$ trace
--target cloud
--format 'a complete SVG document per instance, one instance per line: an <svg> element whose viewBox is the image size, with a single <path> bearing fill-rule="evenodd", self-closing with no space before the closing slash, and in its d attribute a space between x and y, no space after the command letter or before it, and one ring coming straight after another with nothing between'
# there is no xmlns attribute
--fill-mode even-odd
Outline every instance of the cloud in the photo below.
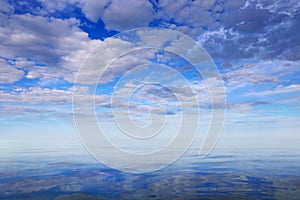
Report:
<svg viewBox="0 0 300 200"><path fill-rule="evenodd" d="M3 102L15 102L19 103L38 104L60 105L64 104L71 103L71 98L72 94L71 91L60 90L56 89L40 88L34 87L36 88L31 88L27 89L21 88L17 90L19 91L14 91L8 92L0 91L1 97L0 101Z"/></svg>
<svg viewBox="0 0 300 200"><path fill-rule="evenodd" d="M0 29L0 38L1 42L0 55L11 62L17 67L26 71L26 78L31 79L35 78L46 79L62 77L66 80L70 82L74 81L75 74L79 68L83 59L88 55L90 51L98 45L102 41L98 40L92 40L89 38L87 33L79 29L79 21L73 18L67 19L60 19L49 17L36 16L28 14L23 15L16 14L7 16L6 20L1 22L2 26Z"/></svg>
<svg viewBox="0 0 300 200"><path fill-rule="evenodd" d="M255 106L264 105L268 105L269 103L270 102L260 101L254 101L252 102L246 102L240 103L228 102L227 104L227 108L234 111L240 112L244 112L248 111L253 110Z"/></svg>
<svg viewBox="0 0 300 200"><path fill-rule="evenodd" d="M75 4L78 3L78 0L62 0L58 1L44 0L36 0L41 3L45 9L45 12L53 13L57 11L62 11L69 5Z"/></svg>
<svg viewBox="0 0 300 200"><path fill-rule="evenodd" d="M268 10L264 9L258 9L246 8L244 9L238 9L232 12L228 12L224 13L223 18L222 18L225 29L229 29L232 28L240 32L250 33L259 32L263 30L265 26L267 26L271 21L272 17L269 17L270 13ZM234 15L234 17L231 16Z"/></svg>
<svg viewBox="0 0 300 200"><path fill-rule="evenodd" d="M103 41L99 40L93 40L89 38L87 33L83 31L79 28L79 22L76 18L65 19L61 19L50 17L37 16L29 14L22 15L18 14L6 15L6 20L2 21L2 27L0 27L0 36L1 42L0 55L11 62L17 67L25 71L25 78L30 79L36 79L45 80L54 78L63 78L69 82L74 82L77 71L86 57L89 56L89 63L85 63L91 67L82 73L82 77L81 82L86 82L90 80L94 80L91 84L96 82L108 63L108 61L114 58L118 58L121 54L131 49L132 44L117 38L108 38ZM109 67L101 81L105 83L112 81L118 76L137 65L149 63L149 59L154 58L154 52L150 50L141 52L134 52L125 56L121 57ZM94 55L89 54L95 49ZM94 63L98 63L96 66Z"/></svg>
<svg viewBox="0 0 300 200"><path fill-rule="evenodd" d="M109 2L108 0L80 0L79 6L82 10L82 11L88 19L89 19L94 22L97 22L103 16L105 7L108 6Z"/></svg>
<svg viewBox="0 0 300 200"><path fill-rule="evenodd" d="M157 3L158 10L156 15L156 19L160 22L161 27L173 29L184 33L195 38L206 30L213 30L220 27L220 23L216 19L216 17L220 11L220 7L218 2L214 0L210 1L182 1L162 0Z"/></svg>
<svg viewBox="0 0 300 200"><path fill-rule="evenodd" d="M282 86L284 85L279 85L274 88L275 89L269 90L268 90L257 92L248 93L247 96L267 96L281 94L289 93L300 92L300 85L296 84L291 84L293 85Z"/></svg>
<svg viewBox="0 0 300 200"><path fill-rule="evenodd" d="M208 10L213 9L215 6L215 1L206 2L202 1L176 1L176 2L168 0L162 0L161 2L160 0L158 5L160 9L161 13L160 17L167 19L165 20L169 20L173 19L176 23L180 24L193 25L195 27L203 25L208 25L209 23L214 21Z"/></svg>
<svg viewBox="0 0 300 200"><path fill-rule="evenodd" d="M4 115L11 114L11 115L27 113L48 113L55 112L55 110L42 108L33 107L25 106L18 106L8 105L4 105L2 106L1 107L0 114Z"/></svg>
<svg viewBox="0 0 300 200"><path fill-rule="evenodd" d="M78 28L79 24L78 20L73 18L64 20L63 19L51 18L27 14L25 15L12 15L8 17L3 27L0 28L0 37L2 42L0 52L0 54L12 63L16 67L25 71L25 78L30 79L39 79L44 81L50 79L63 78L69 82L74 82L76 74L84 59L89 55L89 63L85 63L90 67L81 74L82 79L78 82L87 82L94 79L91 83L96 83L102 71L103 73L109 60L120 57L119 59L110 65L101 80L101 83L112 82L118 76L138 65L149 63L149 60L155 57L155 51L149 50L132 52L125 56L119 57L121 53L131 50L132 44L117 38L108 38L103 41L99 40L91 40L86 33ZM89 54L94 50L94 54Z"/></svg>
<svg viewBox="0 0 300 200"><path fill-rule="evenodd" d="M147 0L130 0L126 1L120 0L112 0L109 5L105 9L103 14L102 19L105 24L106 29L110 30L114 30L121 31L128 30L133 28L144 27L148 26L152 20L154 16L154 11L151 3Z"/></svg>
<svg viewBox="0 0 300 200"><path fill-rule="evenodd" d="M35 59L44 64L53 65L59 62L61 57L69 52L78 48L73 42L83 41L87 39L87 34L77 29L78 21L75 19L69 19L65 20L53 18L49 18L27 14L25 15L10 15L3 25L0 30L0 37L2 42L1 47L0 54L5 57L10 59L14 59L18 57L22 57Z"/></svg>
<svg viewBox="0 0 300 200"><path fill-rule="evenodd" d="M68 6L72 6L80 8L83 13L85 17L93 22L103 21L107 30L123 31L129 29L148 26L152 20L154 16L155 12L151 3L147 0L127 0L129 1L115 0L63 0L56 2L57 1L41 0L37 0L46 8L44 12L48 12L50 15L56 11L63 11Z"/></svg>
<svg viewBox="0 0 300 200"><path fill-rule="evenodd" d="M299 72L298 63L297 61L273 60L269 60L267 61L263 60L259 61L245 60L241 60L236 62L224 62L226 66L224 68L224 64L222 64L222 78L227 84L229 91L240 87L245 87L250 86L249 84L264 84L277 85L277 84L289 82L289 80L294 78L297 73Z"/></svg>
<svg viewBox="0 0 300 200"><path fill-rule="evenodd" d="M269 59L296 60L300 59L298 52L300 47L299 45L300 35L295 33L299 32L299 13L300 3L296 0L290 0L288 4L277 0L263 1L258 0L250 1L243 0L239 1L176 1L164 0L160 1L134 0L126 1L114 0L110 1L104 0L99 1L95 0L65 0L57 2L45 0L38 0L50 13L49 16L56 11L62 12L66 7L71 6L80 8L85 16L93 22L103 21L107 30L111 30L122 31L134 28L148 26L153 22L161 27L174 29L180 31L198 39L200 44L202 44L215 59L220 60L236 60L250 58ZM3 12L11 13L13 8L7 3L3 3ZM40 30L50 30L48 29L40 28ZM48 50L49 55L53 55ZM43 50L46 54L47 49ZM25 37L29 38L30 34Z"/></svg>
<svg viewBox="0 0 300 200"><path fill-rule="evenodd" d="M259 1L251 1L244 5L241 3L238 7L228 0L223 4L219 4L225 9L218 18L220 22L221 26L212 32L206 32L198 35L198 40L206 49L210 53L214 59L221 60L237 60L250 58L265 59L300 60L299 54L296 53L299 48L300 35L295 33L299 32L299 19L300 13L297 11L300 7L299 1L291 1L287 3L294 6L286 6L285 2L273 0L275 1L267 1L263 3Z"/></svg>
<svg viewBox="0 0 300 200"><path fill-rule="evenodd" d="M9 4L6 0L4 0L0 2L0 16L3 14L9 14L13 13L14 9L14 7Z"/></svg>
<svg viewBox="0 0 300 200"><path fill-rule="evenodd" d="M214 106L217 108L223 101L222 91L220 91L218 87L209 89L207 87L205 81L194 81L186 82L186 85L183 85L181 81L174 80L170 82L161 83L157 82L150 82L141 84L137 82L133 81L128 83L114 91L115 99L119 99L121 100L129 95L131 95L130 106L134 108L138 107L145 108L141 105L147 105L144 110L145 111L146 107L148 109L163 106L167 111L171 111L175 113L180 109L181 105L186 110L192 109L193 111L195 107L206 108L211 108L212 104L211 97L211 93L214 93L215 97L215 102ZM129 105L125 102L115 104L125 108Z"/></svg>
<svg viewBox="0 0 300 200"><path fill-rule="evenodd" d="M101 78L100 83L105 83L112 82L118 77L129 71L135 67L142 65L149 64L151 63L151 59L155 59L155 54L157 50L148 50L150 49L145 50L141 50L137 51L129 52L131 44L129 43L125 43L121 40L115 40L120 44L119 49L119 50L111 53L111 55L118 59L116 60L115 60L108 66L107 67ZM122 51L128 52L125 55L120 56L121 52ZM108 48L104 49L103 47L102 51L106 51L106 52L110 49Z"/></svg>
<svg viewBox="0 0 300 200"><path fill-rule="evenodd" d="M299 59L299 14L300 2L292 0L287 4L281 1L171 1L167 0L157 1L135 0L127 1L65 0L57 2L43 0L39 0L44 7L37 6L31 9L38 9L28 14L19 14L18 10L14 13L15 8L6 1L0 2L0 56L6 59L0 61L0 83L13 83L23 78L29 79L52 80L63 78L69 82L73 82L77 71L85 57L90 55L89 70L83 71L80 83L94 83L98 79L99 72L103 72L108 61L133 48L131 43L115 38L107 38L103 40L90 40L88 33L79 28L85 25L86 21L82 16L75 18L69 13L64 19L54 18L70 6L79 8L88 19L94 22L102 20L107 30L115 30L120 31L143 26L148 26L153 22L159 26L170 28L181 31L197 39L215 59L223 61L222 77L231 90L242 85L246 86L264 84L269 83L275 90L253 93L254 96L270 95L284 93L294 90L298 91L290 80L291 76L299 71L298 63ZM5 92L1 90L1 101L41 104L61 105L70 104L71 90L65 90L41 88L37 87L25 88L20 91ZM120 57L105 72L101 80L103 84L112 82L118 77L139 64L147 64L155 58L156 51L137 51ZM148 86L144 92L147 97L157 103L168 103L175 99L166 91ZM211 98L204 82L190 82L190 86L196 91L200 105L209 105ZM187 102L192 94L179 85L173 85L170 89L184 97ZM107 96L100 96L98 106L109 107ZM140 39L144 42L155 42L158 38L154 35L148 35ZM237 108L242 110L254 105L246 103ZM276 88L276 84L290 85ZM88 54L97 47L95 54ZM46 16L44 8L49 10ZM161 37L171 38L166 34ZM83 94L82 99L89 98ZM123 93L129 88L124 87Z"/></svg>
<svg viewBox="0 0 300 200"><path fill-rule="evenodd" d="M239 70L229 72L222 75L223 80L227 82L231 85L235 85L235 83L239 84L247 82L249 83L256 84L272 82L276 82L278 81L276 77L269 77L258 74L252 69L243 68L241 69L237 69Z"/></svg>
<svg viewBox="0 0 300 200"><path fill-rule="evenodd" d="M13 83L23 78L24 73L23 71L16 68L5 61L6 60L0 59L0 83L9 84Z"/></svg>
<svg viewBox="0 0 300 200"><path fill-rule="evenodd" d="M31 105L68 105L72 104L73 87L65 90L61 89L55 89L35 87L26 88L22 88L18 87L13 89L12 91L6 91L0 90L0 102L7 103L19 103ZM87 100L93 98L94 96L95 100L96 106L102 106L107 107L108 104L110 104L110 95L96 95L89 93L87 89L81 87L76 96L78 98L75 102L88 102Z"/></svg>

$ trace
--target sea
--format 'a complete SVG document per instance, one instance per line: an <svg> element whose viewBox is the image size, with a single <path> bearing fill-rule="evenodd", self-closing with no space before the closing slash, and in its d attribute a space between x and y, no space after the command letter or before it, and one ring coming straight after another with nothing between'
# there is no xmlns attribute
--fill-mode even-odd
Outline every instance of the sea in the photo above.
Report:
<svg viewBox="0 0 300 200"><path fill-rule="evenodd" d="M162 169L146 173L129 173L110 168L95 159L77 144L61 145L54 144L52 148L39 146L21 145L13 149L14 141L3 141L0 150L0 199L46 199L62 200L73 199L170 199L250 199L282 199L287 200L300 199L300 148L274 148L242 148L232 147L222 148L217 145L207 157L201 159L198 153L200 149L194 148L190 149L177 161Z"/></svg>

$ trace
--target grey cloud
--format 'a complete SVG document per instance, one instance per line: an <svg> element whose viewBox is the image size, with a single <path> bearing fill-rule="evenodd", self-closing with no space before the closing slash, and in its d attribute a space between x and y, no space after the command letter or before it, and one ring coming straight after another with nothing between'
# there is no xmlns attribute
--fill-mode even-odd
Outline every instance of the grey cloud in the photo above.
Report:
<svg viewBox="0 0 300 200"><path fill-rule="evenodd" d="M199 36L199 40L201 43L215 59L228 60L235 60L251 58L272 59L276 58L286 60L299 60L299 54L295 52L299 49L300 37L298 33L300 28L300 17L299 13L300 3L296 1L282 2L277 1L267 1L270 3L262 3L259 1L249 1L246 8L241 7L232 9L228 3L233 1L226 1L224 4L224 13L221 14L219 18L224 29L220 29L216 34L209 34L205 33Z"/></svg>
<svg viewBox="0 0 300 200"><path fill-rule="evenodd" d="M2 0L1 2L0 0L0 15L1 17L1 13L10 14L14 12L14 7L9 4L6 0Z"/></svg>
<svg viewBox="0 0 300 200"><path fill-rule="evenodd" d="M1 59L0 60L0 83L8 84L13 83L23 78L24 72L24 71L18 69L6 62L5 60Z"/></svg>
<svg viewBox="0 0 300 200"><path fill-rule="evenodd" d="M48 0L37 0L40 2L48 9L45 10L51 14L56 11L63 11L68 5L72 5L76 7L80 8L84 15L91 21L96 22L101 19L104 23L107 30L111 30L122 31L134 28L143 27L148 26L152 20L154 16L155 12L153 8L151 3L147 0L129 0L125 1L121 0L62 0L57 2Z"/></svg>
<svg viewBox="0 0 300 200"><path fill-rule="evenodd" d="M177 30L186 34L192 37L197 37L201 33L207 30L214 30L220 27L220 25L216 18L219 14L223 8L219 6L218 2L214 0L210 1L181 1L163 0L158 2L158 12L156 18L160 21L160 26L163 27Z"/></svg>
<svg viewBox="0 0 300 200"><path fill-rule="evenodd" d="M122 31L134 28L145 27L149 25L152 20L154 16L154 11L151 3L147 0L129 0L125 1L121 0L112 0L110 4L105 8L102 19L105 24L105 27L109 30L113 30Z"/></svg>
<svg viewBox="0 0 300 200"><path fill-rule="evenodd" d="M247 0L225 0L227 1L223 1L222 7L225 9L223 10L230 11L242 8L246 5L247 5Z"/></svg>
<svg viewBox="0 0 300 200"><path fill-rule="evenodd" d="M225 60L229 61L252 58L267 59L299 60L300 40L299 30L300 24L299 15L300 2L297 0L281 1L277 0L249 0L233 1L229 0L195 1L179 1L163 0L159 1L135 0L126 1L114 0L110 1L104 0L99 1L95 0L83 1L85 0L64 0L59 3L53 3L52 1L40 0L48 8L54 10L61 10L68 5L76 6L80 8L87 18L95 22L100 19L104 22L106 29L121 31L133 28L147 26L155 20L159 23L158 26L177 30L187 34L198 39L200 44L217 60ZM50 61L59 62L59 54L51 48L44 48L43 41L33 38L27 37L28 44L34 42L41 45L39 54L35 48L29 46L25 48L29 54L37 53L38 57L48 53L48 57L40 57L40 59ZM45 34L50 41L55 45L57 41L48 37L52 30L57 30L57 28L44 28L40 26L33 27L28 21L23 21L31 27L33 31L48 30L39 34ZM16 47L20 46L17 41L15 48L16 52L22 51ZM59 29L61 34L69 32ZM9 35L11 32L5 32L4 35ZM64 48L59 50L64 53ZM22 44L26 43L25 39Z"/></svg>
<svg viewBox="0 0 300 200"><path fill-rule="evenodd" d="M277 57L281 59L295 60L299 60L300 56L297 50L299 50L300 44L300 35L298 34L300 30L300 10L299 12L285 20L284 22L273 27L270 27L270 31L269 31L265 34L264 38L266 38L260 45L265 48L266 53L262 55L265 57Z"/></svg>
<svg viewBox="0 0 300 200"><path fill-rule="evenodd" d="M223 17L223 23L226 29L233 28L237 30L242 32L251 33L263 30L266 25L268 24L269 14L268 10L260 10L248 9L246 10L241 10L237 13L226 13ZM235 16L233 18L232 14L233 15Z"/></svg>
<svg viewBox="0 0 300 200"><path fill-rule="evenodd" d="M147 26L153 18L161 20L160 26L172 28L187 33L191 36L198 36L199 41L216 60L225 60L223 66L232 67L231 61L250 58L299 60L300 40L300 25L299 14L300 2L292 0L286 3L278 1L189 1L171 1L165 0L154 3L157 8L156 14L150 2L137 0L119 2L115 0L109 2L92 0L88 1L66 0L56 4L51 1L40 0L51 9L62 10L66 5L71 4L80 7L86 16L96 22L100 17L108 29L122 30L139 26ZM72 83L74 74L82 60L92 48L102 41L90 40L88 34L79 29L80 22L75 19L60 19L30 15L12 15L13 8L4 1L0 18L5 17L1 20L0 37L0 56L10 59L30 58L37 65L42 64L46 67L36 66L23 68L15 64L20 68L28 70L26 78L40 78L63 77ZM272 77L251 74L246 80L251 83L268 82L273 82L277 81ZM116 62L116 67L108 73L105 81L110 81L124 70L129 69ZM224 80L229 80L235 78L228 74L224 74ZM126 62L126 66L130 66L130 58L119 61ZM5 15L2 13L11 13Z"/></svg>
<svg viewBox="0 0 300 200"><path fill-rule="evenodd" d="M79 29L79 21L73 18L69 19L60 19L49 17L36 16L28 14L25 15L14 14L10 15L6 15L6 19L0 22L1 25L0 30L0 55L16 65L18 68L26 70L27 73L26 78L36 78L45 79L61 77L70 82L74 82L74 74L80 66L83 58L85 58L92 49L102 41L98 40L91 40L88 36L88 34Z"/></svg>
<svg viewBox="0 0 300 200"><path fill-rule="evenodd" d="M2 47L0 51L0 55L13 59L17 57L23 57L34 58L38 60L43 63L51 65L58 63L60 61L60 57L65 54L73 47L72 44L66 44L64 39L67 39L70 35L75 34L76 30L72 30L72 27L77 25L79 23L74 19L63 20L51 18L49 19L42 17L38 16L34 16L27 14L29 15L13 15L9 17L5 26L1 28L0 33L1 42L0 44Z"/></svg>

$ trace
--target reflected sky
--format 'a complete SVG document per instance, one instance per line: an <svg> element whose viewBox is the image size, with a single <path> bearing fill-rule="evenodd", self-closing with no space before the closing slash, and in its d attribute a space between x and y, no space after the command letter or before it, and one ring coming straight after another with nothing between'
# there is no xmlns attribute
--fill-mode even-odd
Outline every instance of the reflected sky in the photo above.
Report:
<svg viewBox="0 0 300 200"><path fill-rule="evenodd" d="M1 148L0 177L0 199L33 199L38 197L45 199L288 199L297 199L300 194L300 177L298 173L300 169L300 149L263 149L229 148L225 149L217 148L205 159L199 159L197 149L192 149L185 153L183 157L164 169L149 173L139 174L126 173L109 168L98 162L73 142L73 145L57 146L51 150L47 149L22 149L8 152Z"/></svg>

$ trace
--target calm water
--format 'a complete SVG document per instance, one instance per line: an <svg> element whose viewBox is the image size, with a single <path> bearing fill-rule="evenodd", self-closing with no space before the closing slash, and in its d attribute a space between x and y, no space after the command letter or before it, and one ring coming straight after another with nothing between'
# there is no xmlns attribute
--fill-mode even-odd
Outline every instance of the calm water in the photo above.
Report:
<svg viewBox="0 0 300 200"><path fill-rule="evenodd" d="M75 151L71 148L59 148L48 150L42 149L26 148L10 151L2 147L1 151L0 178L0 199L55 199L59 200L70 199L300 199L300 150L294 149L285 150L267 149L256 150L244 149L216 149L206 158L202 160L198 159L196 150L191 150L175 163L162 170L145 174L129 174L108 168L98 163L83 150Z"/></svg>

